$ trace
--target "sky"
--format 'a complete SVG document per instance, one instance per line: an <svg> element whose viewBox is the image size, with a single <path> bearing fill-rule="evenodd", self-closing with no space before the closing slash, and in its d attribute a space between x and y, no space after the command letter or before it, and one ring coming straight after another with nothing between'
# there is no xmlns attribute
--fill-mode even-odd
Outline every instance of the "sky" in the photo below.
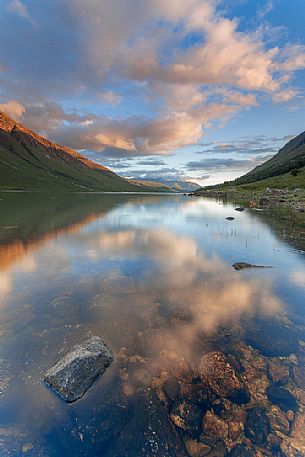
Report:
<svg viewBox="0 0 305 457"><path fill-rule="evenodd" d="M89 158L110 168L122 176L132 178L172 180L188 180L207 185L234 179L274 155L289 139L305 130L305 29L303 23L305 12L305 0L99 0L0 0L0 108L19 121L53 141L78 150Z"/></svg>

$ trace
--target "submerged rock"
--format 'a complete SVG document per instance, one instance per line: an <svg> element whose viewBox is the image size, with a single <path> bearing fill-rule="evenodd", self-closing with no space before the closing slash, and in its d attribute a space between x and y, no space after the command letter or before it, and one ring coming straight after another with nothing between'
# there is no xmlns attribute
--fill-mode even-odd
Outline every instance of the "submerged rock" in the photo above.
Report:
<svg viewBox="0 0 305 457"><path fill-rule="evenodd" d="M233 217L226 217L226 220L232 221L236 218Z"/></svg>
<svg viewBox="0 0 305 457"><path fill-rule="evenodd" d="M95 455L106 457L116 457L120 456L124 457L147 456L162 457L166 456L171 457L188 457L189 455L181 438L168 416L168 412L158 398L154 391L149 389L145 390L140 390L133 396L129 398L133 413L133 417L128 422L116 439L110 441L107 449L101 449L100 453Z"/></svg>
<svg viewBox="0 0 305 457"><path fill-rule="evenodd" d="M107 368L111 363L113 359L111 352L100 337L95 336L75 346L65 355L59 359L57 363L46 372L43 380L54 389L66 402L72 402L80 399L91 386L97 377L105 372Z"/></svg>
<svg viewBox="0 0 305 457"><path fill-rule="evenodd" d="M172 409L170 413L170 417L174 424L179 428L183 430L188 432L190 435L195 437L200 435L202 423L202 417L203 415L199 407L193 404L186 401L180 402L179 401L174 404Z"/></svg>
<svg viewBox="0 0 305 457"><path fill-rule="evenodd" d="M260 407L255 407L247 411L245 429L245 435L255 444L262 445L266 444L267 437L270 431L270 422L265 410Z"/></svg>
<svg viewBox="0 0 305 457"><path fill-rule="evenodd" d="M296 412L298 408L297 402L293 395L286 389L277 385L273 385L268 387L266 391L268 399L273 403L279 407L281 409L286 412L290 410Z"/></svg>
<svg viewBox="0 0 305 457"><path fill-rule="evenodd" d="M235 211L241 212L245 210L245 208L243 207L238 207L234 209L236 210Z"/></svg>
<svg viewBox="0 0 305 457"><path fill-rule="evenodd" d="M180 385L179 381L173 378L168 378L164 383L163 387L163 391L169 400L174 401L179 397L180 391Z"/></svg>
<svg viewBox="0 0 305 457"><path fill-rule="evenodd" d="M264 356L271 357L287 357L291 354L297 352L299 344L299 334L296 330L289 328L282 324L271 320L267 320L265 321L261 320L258 322L251 322L251 325L247 325L246 330L246 343L259 350Z"/></svg>
<svg viewBox="0 0 305 457"><path fill-rule="evenodd" d="M258 268L272 268L271 266L267 266L251 264L246 262L237 262L232 265L234 268L234 269L238 271L243 269Z"/></svg>
<svg viewBox="0 0 305 457"><path fill-rule="evenodd" d="M204 417L203 422L203 431L209 436L225 439L223 438L227 438L229 432L229 428L227 423L223 420L210 411L207 411L207 412Z"/></svg>
<svg viewBox="0 0 305 457"><path fill-rule="evenodd" d="M250 448L243 444L237 444L237 445L233 447L227 455L229 456L227 457L255 457L256 455L255 449L254 448Z"/></svg>
<svg viewBox="0 0 305 457"><path fill-rule="evenodd" d="M239 404L248 403L250 400L250 396L248 390L243 382L222 352L210 352L201 358L199 369L199 373L202 380L212 391L222 398L227 398L233 402Z"/></svg>

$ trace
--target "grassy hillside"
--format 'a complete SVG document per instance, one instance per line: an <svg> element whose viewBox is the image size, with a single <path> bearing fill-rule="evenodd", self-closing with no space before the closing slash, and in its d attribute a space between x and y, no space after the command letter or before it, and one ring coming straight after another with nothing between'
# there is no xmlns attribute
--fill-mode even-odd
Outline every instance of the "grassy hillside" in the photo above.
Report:
<svg viewBox="0 0 305 457"><path fill-rule="evenodd" d="M235 184L244 184L278 176L291 172L297 174L299 169L305 168L305 132L290 141L272 158L243 176L234 181Z"/></svg>
<svg viewBox="0 0 305 457"><path fill-rule="evenodd" d="M134 180L129 181L141 185L159 188L162 190L174 192L189 192L194 191L198 189L198 184L188 181L174 181L170 180L160 179L157 181L152 181L148 179L143 179L139 180L138 179Z"/></svg>
<svg viewBox="0 0 305 457"><path fill-rule="evenodd" d="M52 143L16 122L0 111L0 190L47 190L51 189L55 191L143 191L143 187L133 184L104 167L89 160L74 150ZM148 188L144 190L154 190Z"/></svg>

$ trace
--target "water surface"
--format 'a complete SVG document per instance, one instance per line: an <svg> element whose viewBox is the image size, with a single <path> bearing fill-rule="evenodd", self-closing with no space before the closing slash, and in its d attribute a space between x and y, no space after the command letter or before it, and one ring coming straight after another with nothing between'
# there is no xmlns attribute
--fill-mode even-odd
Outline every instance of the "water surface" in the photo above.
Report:
<svg viewBox="0 0 305 457"><path fill-rule="evenodd" d="M305 281L305 257L301 248L281 239L279 222L249 210L237 214L232 204L207 199L168 195L115 195L107 194L59 195L2 193L0 197L0 303L1 311L0 334L0 454L4 456L166 456L195 455L194 447L210 450L210 455L225 455L239 443L263 455L279 455L279 448L288 455L305 455L304 433L305 387L302 383L305 358L305 312L304 303ZM101 336L113 352L115 361L80 401L67 405L42 383L43 372L72 346L94 334ZM250 396L250 402L238 404L209 391L204 404L194 397L194 391L207 392L198 371L203 356L212 352L223 353L245 385ZM259 406L265 410L270 420L269 438L259 444L245 435L246 411ZM266 397L266 387L283 385L297 399L298 407L292 416ZM180 404L195 405L202 417L180 424L176 413ZM274 267L237 272L232 267L233 263L241 261ZM288 367L288 378L275 381L271 368ZM169 379L179 384L179 392L172 397L163 386ZM208 429L207 420L220 419L225 433ZM238 414L240 427L234 433L229 426ZM271 435L279 440L271 445ZM225 220L229 216L235 217L234 221Z"/></svg>

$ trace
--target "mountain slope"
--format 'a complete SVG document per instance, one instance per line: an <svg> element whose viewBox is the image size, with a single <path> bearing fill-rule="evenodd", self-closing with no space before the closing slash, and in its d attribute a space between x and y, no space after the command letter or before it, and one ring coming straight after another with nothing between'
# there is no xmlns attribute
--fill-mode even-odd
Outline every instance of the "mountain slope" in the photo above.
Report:
<svg viewBox="0 0 305 457"><path fill-rule="evenodd" d="M138 191L149 190L131 183L127 180L120 177L105 167L91 161L72 149L58 145L49 141L15 121L0 111L0 190L49 190L88 191L92 190L99 191Z"/></svg>
<svg viewBox="0 0 305 457"><path fill-rule="evenodd" d="M176 181L163 179L153 180L148 179L150 178L141 178L143 179L138 179L130 180L131 182L138 183L145 185L145 184L154 187L158 187L168 191L169 190L173 192L189 192L194 191L198 189L199 185L195 183L189 181L185 181L177 180Z"/></svg>
<svg viewBox="0 0 305 457"><path fill-rule="evenodd" d="M298 170L305 166L305 131L290 141L273 157L261 165L258 166L248 173L234 181L235 184L244 184L278 176L292 171L293 170L297 171Z"/></svg>

